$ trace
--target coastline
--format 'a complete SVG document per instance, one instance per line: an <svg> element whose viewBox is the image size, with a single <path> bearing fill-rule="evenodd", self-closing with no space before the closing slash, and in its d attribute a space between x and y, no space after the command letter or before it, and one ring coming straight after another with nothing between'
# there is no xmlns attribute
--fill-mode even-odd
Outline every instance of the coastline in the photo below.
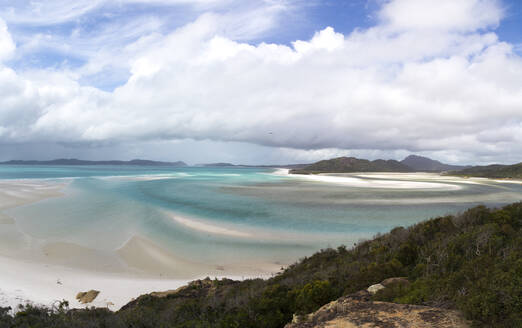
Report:
<svg viewBox="0 0 522 328"><path fill-rule="evenodd" d="M135 236L113 253L104 253L69 243L48 243L42 249L46 258L17 258L6 256L0 256L0 296L0 307L11 306L14 311L19 304L29 303L50 306L58 301L67 300L71 308L100 307L107 307L112 310L117 310L140 295L157 291L172 290L187 284L191 281L207 277L240 280L247 278L266 278L279 270L280 265L265 265L263 270L258 269L262 266L258 263L218 266L195 262L180 257L160 247L144 237ZM91 290L93 289L101 292L92 303L80 304L75 297L78 292Z"/></svg>
<svg viewBox="0 0 522 328"><path fill-rule="evenodd" d="M422 181L409 181L403 178L397 173L381 172L340 173L299 174L294 174L287 172L288 176L305 180L319 182L336 184L346 186L362 188L397 189L425 189L442 190L446 191L463 189L459 186L442 182ZM433 180L435 174L427 173L406 173L410 179L413 177L422 180ZM451 182L446 179L445 182Z"/></svg>
<svg viewBox="0 0 522 328"><path fill-rule="evenodd" d="M442 190L446 191L451 190L458 190L463 188L450 183L469 184L482 184L488 182L518 184L522 184L522 179L504 179L477 177L469 177L446 175L440 173L422 172L403 173L397 172L365 172L341 173L294 174L289 171L291 170L279 168L272 174L282 176L286 175L290 177L313 181L356 187L365 188L398 189L427 189ZM408 181L408 179L417 179L423 181Z"/></svg>
<svg viewBox="0 0 522 328"><path fill-rule="evenodd" d="M16 227L16 220L2 211L30 204L50 198L65 196L64 189L68 183L46 180L27 180L0 180L0 286L0 307L10 306L14 310L21 304L34 304L50 306L61 300L68 300L70 308L84 308L88 306L107 307L112 310L117 310L139 295L159 291L175 289L184 285L191 281L208 277L241 280L247 278L269 277L280 269L281 264L257 262L221 265L215 265L196 262L173 253L156 244L143 236L135 235L120 247L112 251L103 251L66 242L39 240L26 235ZM80 304L76 299L76 293L92 289L99 290L100 294L92 303ZM207 232L231 234L231 231L199 222L186 222L181 223Z"/></svg>
<svg viewBox="0 0 522 328"><path fill-rule="evenodd" d="M112 310L117 310L137 296L155 291L175 289L193 280L205 278L206 276L239 280L246 278L268 278L286 263L268 263L253 259L247 262L207 263L191 259L190 255L170 251L141 235L135 234L116 249L105 251L98 250L69 242L37 240L17 230L16 220L1 211L51 198L65 195L64 189L70 180L26 180L0 180L0 266L0 306L15 306L21 303L32 302L49 306L62 299L68 300L71 308L82 308L86 306L108 307ZM424 188L428 184L435 191L444 191L451 182L463 184L486 184L489 179L479 179L475 180L456 178L427 173L402 174L384 173L358 173L343 175L318 175L320 183L373 188L380 188L384 181L391 190L398 186L408 189L414 189L410 183L418 183L407 180L418 179ZM186 217L169 212L167 215L184 229L215 236L249 239L283 239L289 243L294 242L296 236L286 235L269 235L261 231L246 229L196 218ZM101 292L94 302L84 305L75 300L76 293L93 289ZM297 178L310 181L309 176L289 174L286 168L271 173L292 179ZM403 200L384 200L378 200L381 204L400 204ZM424 203L444 201L435 197L420 199ZM354 202L360 203L364 201L357 198ZM500 192L497 197L504 197ZM457 199L461 202L466 199Z"/></svg>

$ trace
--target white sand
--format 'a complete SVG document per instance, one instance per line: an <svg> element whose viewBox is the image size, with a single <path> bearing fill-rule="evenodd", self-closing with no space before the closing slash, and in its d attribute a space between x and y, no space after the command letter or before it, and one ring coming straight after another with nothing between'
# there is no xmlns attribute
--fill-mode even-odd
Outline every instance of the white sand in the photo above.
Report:
<svg viewBox="0 0 522 328"><path fill-rule="evenodd" d="M154 243L142 237L134 236L123 246L112 254L93 250L69 243L49 243L43 248L46 263L41 258L28 260L0 256L0 306L11 306L14 310L19 304L32 303L50 306L57 301L68 300L71 308L80 308L88 306L107 307L115 311L138 296L156 291L172 290L184 285L193 280L205 278L207 276L221 278L225 277L233 279L268 277L273 273L278 271L281 265L274 263L252 263L230 264L223 266L201 263L184 258L163 249ZM92 289L100 291L98 297L91 303L83 305L74 298L78 292ZM203 277L200 272L206 273Z"/></svg>
<svg viewBox="0 0 522 328"><path fill-rule="evenodd" d="M87 306L108 307L115 311L137 296L154 291L160 291L177 288L187 283L187 280L145 279L134 276L124 276L120 274L98 274L88 271L38 263L34 263L0 257L0 306L10 306L14 309L20 304L24 304L29 302L51 306L55 301L65 300L69 301L70 307L81 308L86 306L79 303L75 298L78 292L93 289L101 291L97 298Z"/></svg>
<svg viewBox="0 0 522 328"><path fill-rule="evenodd" d="M155 291L162 291L175 289L195 279L203 278L201 271L212 277L239 279L243 277L267 277L279 270L281 264L259 262L220 265L197 262L173 253L140 236L134 236L119 249L112 251L102 251L66 242L48 242L35 239L18 230L15 220L1 211L49 198L63 195L62 190L69 181L35 180L0 180L0 306L10 306L14 308L27 302L51 306L61 300L68 300L71 307L99 306L117 310L137 296ZM249 235L240 232L182 218L177 221L186 226L208 232L245 237ZM92 290L92 288L101 292L95 300L87 305L80 304L75 298L77 292Z"/></svg>
<svg viewBox="0 0 522 328"><path fill-rule="evenodd" d="M19 304L30 302L50 306L56 301L67 299L72 307L86 307L75 300L77 292L95 289L102 291L94 302L88 305L103 306L114 303L110 309L117 309L139 295L153 291L177 288L187 283L188 279L172 279L148 278L142 273L130 270L128 264L115 253L103 252L68 243L46 243L42 241L32 240L17 229L14 219L2 212L7 209L32 203L48 198L61 196L63 187L67 185L68 181L34 180L0 180L0 255L0 291L0 306L10 306L15 309Z"/></svg>
<svg viewBox="0 0 522 328"><path fill-rule="evenodd" d="M394 189L422 189L451 190L458 190L463 187L454 184L426 181L410 181L414 179L421 180L426 180L426 174L414 174L408 173L404 176L400 173L388 173L364 174L354 173L352 174L312 174L308 175L290 174L289 176L305 180L325 183L329 183L352 187L365 188Z"/></svg>
<svg viewBox="0 0 522 328"><path fill-rule="evenodd" d="M117 250L118 255L123 259L128 266L137 270L136 272L150 276L161 277L179 278L192 280L198 278L203 271L207 275L214 277L227 277L236 276L259 277L269 277L272 273L277 272L280 268L282 264L274 263L266 263L256 260L239 263L211 263L198 261L182 254L174 253L161 247L155 243L141 236L133 236L126 244Z"/></svg>
<svg viewBox="0 0 522 328"><path fill-rule="evenodd" d="M201 220L190 219L174 214L169 214L170 217L176 222L184 226L198 231L221 235L237 237L242 237L247 238L253 236L251 233L223 227L208 223Z"/></svg>
<svg viewBox="0 0 522 328"><path fill-rule="evenodd" d="M43 180L0 180L0 213L6 209L31 203L51 197L57 197L63 195L61 191L67 184L69 182L65 181L58 182Z"/></svg>

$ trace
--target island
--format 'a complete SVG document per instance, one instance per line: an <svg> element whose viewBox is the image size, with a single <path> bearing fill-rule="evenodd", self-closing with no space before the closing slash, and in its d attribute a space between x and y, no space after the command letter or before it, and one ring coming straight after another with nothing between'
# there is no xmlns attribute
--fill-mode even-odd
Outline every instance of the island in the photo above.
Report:
<svg viewBox="0 0 522 328"><path fill-rule="evenodd" d="M169 162L156 161L148 160L136 159L128 161L116 160L94 161L90 160L68 159L55 159L53 160L44 161L34 160L13 160L2 162L0 162L0 165L117 165L140 166L161 166L180 167L184 167L188 165L183 161Z"/></svg>

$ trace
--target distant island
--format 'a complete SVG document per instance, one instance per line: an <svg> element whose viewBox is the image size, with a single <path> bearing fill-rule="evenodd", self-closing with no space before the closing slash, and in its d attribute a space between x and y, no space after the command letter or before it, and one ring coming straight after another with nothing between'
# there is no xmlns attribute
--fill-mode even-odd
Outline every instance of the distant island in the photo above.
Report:
<svg viewBox="0 0 522 328"><path fill-rule="evenodd" d="M254 165L240 164L224 163L219 162L217 163L209 163L197 164L194 166L199 167L225 167L248 168L281 168L294 169L303 168L311 164L272 164Z"/></svg>
<svg viewBox="0 0 522 328"><path fill-rule="evenodd" d="M521 163L510 165L503 165L497 164L485 166L476 166L457 171L453 171L446 173L449 175L472 177L496 178L501 179L522 179L522 161Z"/></svg>
<svg viewBox="0 0 522 328"><path fill-rule="evenodd" d="M323 160L291 171L290 173L297 174L335 173L370 172L439 172L453 170L462 170L470 166L461 166L446 164L440 162L429 158L415 155L410 155L401 161L393 160L387 160L379 159L372 161L364 159L360 159L353 157L341 157L327 160Z"/></svg>
<svg viewBox="0 0 522 328"><path fill-rule="evenodd" d="M340 173L363 172L410 172L414 170L407 165L395 160L384 160L380 159L372 161L364 159L360 159L353 157L341 157L332 159L320 161L298 169L292 169L289 173L296 174L306 174L329 173Z"/></svg>
<svg viewBox="0 0 522 328"><path fill-rule="evenodd" d="M301 167L291 169L288 173L295 174L345 173L367 172L438 172L445 175L471 177L497 178L508 179L522 179L522 163L510 165L505 165L497 164L485 166L463 166L446 164L429 158L415 155L410 155L401 161L380 159L372 161L353 157L341 157L319 161L315 163Z"/></svg>
<svg viewBox="0 0 522 328"><path fill-rule="evenodd" d="M407 166L416 171L431 172L438 172L455 170L460 170L471 167L469 166L463 166L446 164L436 160L431 159L426 157L415 155L410 155L401 161L401 163Z"/></svg>
<svg viewBox="0 0 522 328"><path fill-rule="evenodd" d="M44 161L34 160L13 160L2 162L0 162L0 165L119 165L142 166L159 166L180 167L184 167L188 165L182 161L170 162L154 161L148 160L136 159L128 161L116 160L96 161L73 159L55 159L53 160Z"/></svg>
<svg viewBox="0 0 522 328"><path fill-rule="evenodd" d="M365 172L395 172L399 173L416 172L438 172L446 175L468 177L477 177L507 179L522 179L522 162L517 164L509 165L496 164L484 166L464 166L447 164L429 158L416 155L410 155L400 161L378 159L373 161L351 157L341 157L320 161L310 164L260 165L240 165L224 162L198 164L195 166L222 168L228 167L245 168L283 168L290 169L289 173L294 174L346 173ZM188 166L185 162L181 161L170 162L135 159L129 161L117 160L108 160L98 161L74 159L55 159L42 161L38 160L13 160L0 162L0 165L107 165L182 167Z"/></svg>

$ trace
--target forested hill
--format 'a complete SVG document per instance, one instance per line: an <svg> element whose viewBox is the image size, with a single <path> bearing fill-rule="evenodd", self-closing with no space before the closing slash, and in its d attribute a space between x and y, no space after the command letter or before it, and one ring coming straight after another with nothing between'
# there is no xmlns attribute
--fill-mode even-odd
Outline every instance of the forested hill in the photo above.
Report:
<svg viewBox="0 0 522 328"><path fill-rule="evenodd" d="M323 250L288 267L271 279L238 281L226 280L198 280L176 291L143 295L114 313L106 309L68 310L65 303L53 310L28 306L13 317L0 309L0 327L233 327L284 327L297 314L305 314L315 311L321 306L342 296L357 292L391 277L407 277L410 284L384 288L372 296L372 300L433 306L439 309L458 309L477 327L522 327L522 203L516 203L499 209L489 209L483 206L475 207L461 214L434 218L407 228L397 227L388 233L360 243L352 249L344 247Z"/></svg>
<svg viewBox="0 0 522 328"><path fill-rule="evenodd" d="M498 178L503 178L522 179L522 162L517 164L511 165L502 165L498 164L486 166L476 166L462 170L458 171L452 171L447 174L453 175L473 177Z"/></svg>
<svg viewBox="0 0 522 328"><path fill-rule="evenodd" d="M468 166L463 166L446 164L436 160L431 159L426 157L414 155L410 155L401 161L402 164L406 165L412 169L416 171L420 171L437 172L455 170L460 170L470 167Z"/></svg>
<svg viewBox="0 0 522 328"><path fill-rule="evenodd" d="M367 172L409 172L413 171L411 168L395 160L384 160L380 159L372 161L350 157L340 157L335 159L323 160L309 165L302 168L291 170L290 173L297 174L333 173Z"/></svg>

